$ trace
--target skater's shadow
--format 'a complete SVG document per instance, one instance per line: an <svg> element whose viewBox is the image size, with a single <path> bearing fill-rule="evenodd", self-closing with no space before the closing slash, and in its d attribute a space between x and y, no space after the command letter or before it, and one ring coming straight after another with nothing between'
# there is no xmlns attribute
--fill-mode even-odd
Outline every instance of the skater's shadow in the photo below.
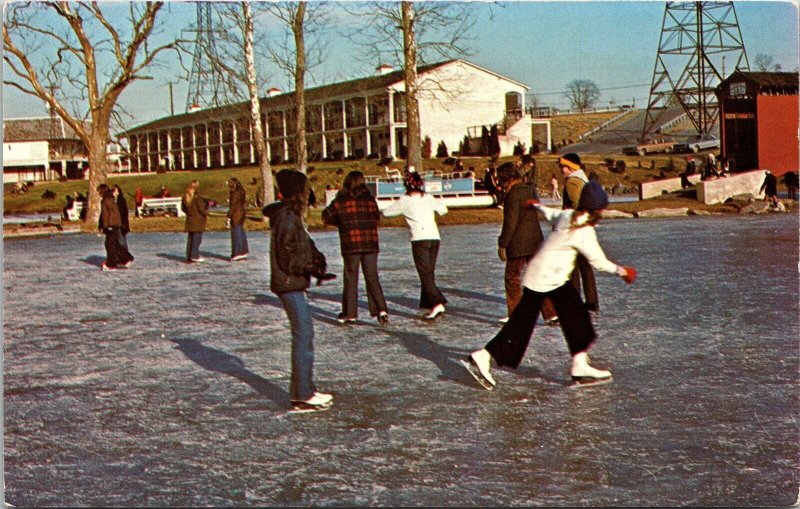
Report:
<svg viewBox="0 0 800 509"><path fill-rule="evenodd" d="M105 262L105 257L99 256L89 256L87 257L82 259L81 261L89 265L91 265L97 267L101 267L103 262Z"/></svg>
<svg viewBox="0 0 800 509"><path fill-rule="evenodd" d="M187 358L207 370L216 372L231 376L244 382L258 393L268 398L280 406L285 407L289 405L289 396L288 392L247 369L240 358L217 349L205 346L197 340L172 339L171 341L177 345L177 349L183 353Z"/></svg>
<svg viewBox="0 0 800 509"><path fill-rule="evenodd" d="M390 299L386 297L388 312L391 317L401 317L413 319L420 318L415 314L401 311L394 307L388 305ZM341 306L341 297L337 295L333 295L317 293L313 295L315 299L328 301ZM369 307L367 301L362 299L358 299L357 304L360 311L366 311ZM396 300L392 298L391 302L396 302Z"/></svg>
<svg viewBox="0 0 800 509"><path fill-rule="evenodd" d="M445 347L432 341L422 334L387 330L386 334L397 338L401 343L412 355L431 362L441 371L438 380L450 381L472 387L474 383L473 379L460 363L458 359L465 358L468 353L467 349Z"/></svg>
<svg viewBox="0 0 800 509"><path fill-rule="evenodd" d="M228 262L230 258L222 255L201 251L200 254L202 256L209 259L215 259Z"/></svg>
<svg viewBox="0 0 800 509"><path fill-rule="evenodd" d="M329 325L339 325L336 320L338 313L334 313L328 310L313 305L309 305L314 319ZM256 305L267 305L284 311L284 307L280 299L276 296L268 294L255 294L253 303ZM313 297L318 298L321 296L317 294Z"/></svg>
<svg viewBox="0 0 800 509"><path fill-rule="evenodd" d="M186 258L183 256L179 256L166 253L157 253L156 256L169 260L175 261L183 263L186 263Z"/></svg>
<svg viewBox="0 0 800 509"><path fill-rule="evenodd" d="M449 294L466 299L471 299L501 304L505 305L506 301L503 297L456 288L452 288L442 287L441 289L445 294Z"/></svg>
<svg viewBox="0 0 800 509"><path fill-rule="evenodd" d="M554 377L543 373L541 370L530 366L521 366L516 369L512 369L507 367L498 367L497 370L507 372L515 376L544 381L550 384L561 386L571 386L570 382L565 378Z"/></svg>

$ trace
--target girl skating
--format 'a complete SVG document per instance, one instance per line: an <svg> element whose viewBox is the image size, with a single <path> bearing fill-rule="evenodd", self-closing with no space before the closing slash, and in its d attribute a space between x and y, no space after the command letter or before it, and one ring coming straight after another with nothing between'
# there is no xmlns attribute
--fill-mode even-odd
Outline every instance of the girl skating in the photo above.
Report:
<svg viewBox="0 0 800 509"><path fill-rule="evenodd" d="M516 369L521 362L531 338L544 298L550 298L555 306L572 359L571 376L574 384L590 384L611 382L611 372L590 366L587 351L597 338L590 317L575 287L569 283L578 253L584 255L596 270L620 275L629 285L636 279L636 269L618 265L608 260L598 242L594 227L600 220L602 211L608 204L608 197L598 182L591 181L584 185L577 210L559 210L543 206L531 199L531 204L543 212L547 220L553 223L555 228L527 267L523 275L523 297L502 329L484 348L471 353L463 363L472 375L488 390L497 384L491 374L491 362Z"/></svg>

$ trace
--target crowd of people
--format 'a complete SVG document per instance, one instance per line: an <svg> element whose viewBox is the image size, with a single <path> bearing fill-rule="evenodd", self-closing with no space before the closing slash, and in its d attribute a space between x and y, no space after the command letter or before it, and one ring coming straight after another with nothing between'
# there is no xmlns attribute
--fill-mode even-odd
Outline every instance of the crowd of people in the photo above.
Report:
<svg viewBox="0 0 800 509"><path fill-rule="evenodd" d="M504 283L507 315L499 320L503 327L483 347L473 351L461 362L484 389L493 389L497 383L491 371L493 365L516 369L522 361L540 314L545 324L561 327L571 358L570 375L575 385L607 383L612 379L610 371L592 367L587 353L597 336L591 319L600 309L594 270L618 275L629 285L638 277L635 268L608 261L594 231L610 201L597 179L587 174L578 154L568 153L557 159L565 184L559 189L559 179L553 173L549 195L562 200L561 208L543 206L538 197L535 159L523 156L496 168L489 166L484 181L503 209L503 221L497 243L498 258L505 264ZM435 216L447 214L447 207L425 191L423 177L411 167L402 178L406 193L381 211L361 171L349 172L334 199L322 210L322 222L338 229L344 275L338 324L349 326L357 324L359 273L364 275L369 313L381 326L388 326L390 313L380 281L378 262L380 247L378 228L381 217L403 216L408 226L411 254L420 282L419 317L433 322L445 315L447 299L436 283L436 267L442 238ZM318 391L313 378L314 326L306 292L314 278L318 285L337 277L328 271L326 258L309 235L306 222L312 192L306 174L288 169L276 173L276 201L263 207L262 214L270 220L270 288L280 299L290 324L292 341L290 395L292 412L316 412L332 407L333 395ZM125 268L134 262L125 238L129 230L127 204L119 185L110 188L104 184L97 188L102 198L99 228L106 236L107 261L102 264L104 271ZM187 187L180 204L186 215L186 263L201 263L200 248L211 201L200 194L200 181L193 180ZM226 217L231 237L231 261L246 260L249 253L245 229L246 190L235 177L227 180L230 206ZM724 177L733 161L723 160L720 171L709 157L702 172L704 178ZM777 179L767 170L762 190L770 201L777 198ZM688 156L684 180L697 171L692 156ZM785 176L784 181L797 194L796 174ZM540 214L552 228L545 237L540 224ZM137 205L141 195L137 188Z"/></svg>

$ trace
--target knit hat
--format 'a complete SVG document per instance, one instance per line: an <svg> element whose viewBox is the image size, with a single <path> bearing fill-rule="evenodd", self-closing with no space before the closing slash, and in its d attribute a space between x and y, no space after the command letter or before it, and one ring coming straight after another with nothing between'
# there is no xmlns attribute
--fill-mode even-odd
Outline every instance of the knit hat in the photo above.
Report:
<svg viewBox="0 0 800 509"><path fill-rule="evenodd" d="M303 192L307 179L306 175L298 171L289 169L280 170L276 175L276 181L278 188L284 199L289 199L298 195Z"/></svg>
<svg viewBox="0 0 800 509"><path fill-rule="evenodd" d="M582 190L578 208L585 210L600 210L604 209L608 206L609 202L608 196L598 181L591 180L585 184Z"/></svg>
<svg viewBox="0 0 800 509"><path fill-rule="evenodd" d="M575 153L567 153L559 158L559 164L566 166L574 170L578 170L581 169L581 161L579 156Z"/></svg>

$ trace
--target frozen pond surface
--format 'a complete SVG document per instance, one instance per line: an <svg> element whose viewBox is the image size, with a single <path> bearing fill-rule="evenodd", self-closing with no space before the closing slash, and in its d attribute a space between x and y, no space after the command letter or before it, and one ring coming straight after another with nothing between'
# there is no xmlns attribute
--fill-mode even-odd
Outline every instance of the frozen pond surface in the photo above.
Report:
<svg viewBox="0 0 800 509"><path fill-rule="evenodd" d="M540 326L518 371L497 371L498 387L492 393L478 388L457 360L492 337L504 312L501 263L495 256L499 225L444 227L437 281L450 301L446 317L434 325L415 319L418 285L405 229L382 229L381 279L392 314L389 328L380 328L369 318L362 288L359 326L337 326L341 280L310 290L316 326L316 378L320 389L335 393L334 409L318 415L288 415L289 326L278 300L268 289L267 233L250 232L251 260L231 265L228 234L206 234L201 248L206 264L184 265L185 234L138 234L128 239L137 262L127 272L103 273L98 268L104 257L102 237L86 235L4 241L4 409L6 501L17 506L441 505L650 506L788 506L798 500L798 217L794 215L605 221L597 231L610 259L638 267L640 279L630 288L615 276L598 275L602 312L596 323L600 338L592 353L593 362L614 372L613 384L582 390L567 389L569 359L560 330ZM342 273L336 232L313 233L335 273Z"/></svg>

